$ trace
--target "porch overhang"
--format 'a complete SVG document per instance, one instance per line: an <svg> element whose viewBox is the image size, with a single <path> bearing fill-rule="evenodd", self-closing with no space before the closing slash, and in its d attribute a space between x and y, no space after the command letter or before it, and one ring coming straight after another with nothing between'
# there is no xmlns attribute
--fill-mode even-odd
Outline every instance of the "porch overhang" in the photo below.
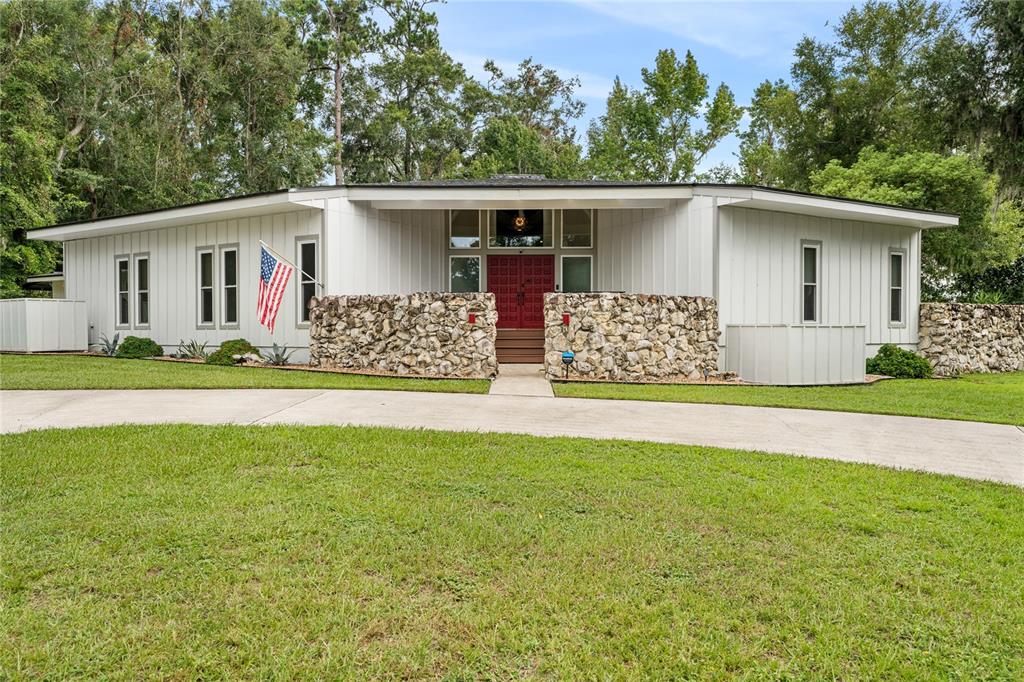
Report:
<svg viewBox="0 0 1024 682"><path fill-rule="evenodd" d="M600 186L592 187L569 186L525 187L461 187L413 186L391 187L381 186L367 187L353 186L348 189L348 200L355 202L365 202L375 209L436 209L583 208L625 209L632 208L664 208L673 201L688 200L694 195L691 187L661 187Z"/></svg>

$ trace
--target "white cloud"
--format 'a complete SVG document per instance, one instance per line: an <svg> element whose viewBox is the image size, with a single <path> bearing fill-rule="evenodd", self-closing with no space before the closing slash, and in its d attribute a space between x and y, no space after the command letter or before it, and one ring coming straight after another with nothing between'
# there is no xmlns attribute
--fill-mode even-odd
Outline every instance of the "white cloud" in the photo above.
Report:
<svg viewBox="0 0 1024 682"><path fill-rule="evenodd" d="M794 46L807 30L806 11L811 5L798 3L737 2L692 2L668 1L625 2L608 0L569 0L613 19L662 32L720 50L731 55L743 58L778 57L779 45ZM790 58L788 50L784 56Z"/></svg>

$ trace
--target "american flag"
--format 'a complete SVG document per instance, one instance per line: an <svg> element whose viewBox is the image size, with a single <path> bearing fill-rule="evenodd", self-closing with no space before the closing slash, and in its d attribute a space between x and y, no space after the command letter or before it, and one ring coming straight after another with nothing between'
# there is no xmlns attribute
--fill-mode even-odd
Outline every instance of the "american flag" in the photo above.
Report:
<svg viewBox="0 0 1024 682"><path fill-rule="evenodd" d="M274 256L266 247L261 245L260 256L260 276L258 292L257 313L259 322L273 332L275 319L288 281L294 269L290 264Z"/></svg>

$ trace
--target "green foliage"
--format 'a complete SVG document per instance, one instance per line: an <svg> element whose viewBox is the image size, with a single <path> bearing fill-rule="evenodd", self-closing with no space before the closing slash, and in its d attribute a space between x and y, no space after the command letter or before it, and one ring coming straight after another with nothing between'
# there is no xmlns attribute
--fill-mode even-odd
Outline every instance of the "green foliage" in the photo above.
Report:
<svg viewBox="0 0 1024 682"><path fill-rule="evenodd" d="M983 290L977 292L971 296L970 302L976 304L995 305L1002 304L1005 302L1003 294L999 291L989 291Z"/></svg>
<svg viewBox="0 0 1024 682"><path fill-rule="evenodd" d="M109 338L105 335L101 335L100 340L100 348L104 355L111 357L115 356L118 348L120 333L115 333L112 339Z"/></svg>
<svg viewBox="0 0 1024 682"><path fill-rule="evenodd" d="M908 350L902 349L892 344L883 344L874 357L868 359L866 363L866 370L868 374L884 375L899 379L918 379L929 378L933 372L928 360Z"/></svg>
<svg viewBox="0 0 1024 682"><path fill-rule="evenodd" d="M115 356L119 358L131 358L136 359L141 358L162 356L164 353L162 346L151 339L142 337L131 336L127 336L116 351Z"/></svg>
<svg viewBox="0 0 1024 682"><path fill-rule="evenodd" d="M670 49L658 51L653 69L642 68L643 88L633 91L616 78L604 115L595 120L588 131L590 169L596 177L608 179L662 181L681 181L694 178L697 167L711 150L726 136L735 131L743 109L736 105L733 94L725 84L721 84L709 100L708 77L699 70L694 56L688 51L683 61L678 60L674 51Z"/></svg>
<svg viewBox="0 0 1024 682"><path fill-rule="evenodd" d="M274 342L269 353L265 354L264 357L268 364L279 366L287 365L295 349L290 350L285 346L280 346Z"/></svg>
<svg viewBox="0 0 1024 682"><path fill-rule="evenodd" d="M206 360L210 354L206 349L207 343L194 340L186 342L182 340L179 344L176 354L177 358Z"/></svg>
<svg viewBox="0 0 1024 682"><path fill-rule="evenodd" d="M254 354L259 355L259 350L243 338L223 341L217 350L210 354L206 359L206 364L221 365L233 365L238 363L234 356L241 356L249 354Z"/></svg>
<svg viewBox="0 0 1024 682"><path fill-rule="evenodd" d="M945 294L945 283L953 273L979 273L988 268L1007 265L1021 255L1024 247L1024 214L1008 201L993 213L990 208L995 198L995 182L976 159L961 155L946 156L931 152L913 152L899 155L868 148L861 151L856 162L847 168L835 160L811 175L811 190L824 194L959 214L959 227L924 231L922 261L926 298L941 297Z"/></svg>

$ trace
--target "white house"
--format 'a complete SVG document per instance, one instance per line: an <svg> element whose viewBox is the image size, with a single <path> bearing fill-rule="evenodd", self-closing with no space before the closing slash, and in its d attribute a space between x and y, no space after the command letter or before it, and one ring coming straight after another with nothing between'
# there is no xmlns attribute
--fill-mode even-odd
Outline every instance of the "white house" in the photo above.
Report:
<svg viewBox="0 0 1024 682"><path fill-rule="evenodd" d="M423 291L492 291L496 297L499 331L542 328L545 292L606 291L712 297L718 301L721 369L739 369L741 376L782 384L840 380L840 370L826 367L837 360L858 367L884 342L914 349L917 343L922 230L958 225L954 215L751 186L545 180L536 176L500 176L487 181L445 181L292 189L32 230L31 238L64 242L65 297L87 301L90 341L118 332L150 337L170 349L191 338L212 344L243 336L261 347L276 343L308 348L308 298L322 294L396 294ZM255 316L260 239L296 263L306 273L291 282L273 335L257 324ZM765 368L804 358L827 365L822 372L771 375ZM533 348L506 351L506 359L533 360Z"/></svg>

